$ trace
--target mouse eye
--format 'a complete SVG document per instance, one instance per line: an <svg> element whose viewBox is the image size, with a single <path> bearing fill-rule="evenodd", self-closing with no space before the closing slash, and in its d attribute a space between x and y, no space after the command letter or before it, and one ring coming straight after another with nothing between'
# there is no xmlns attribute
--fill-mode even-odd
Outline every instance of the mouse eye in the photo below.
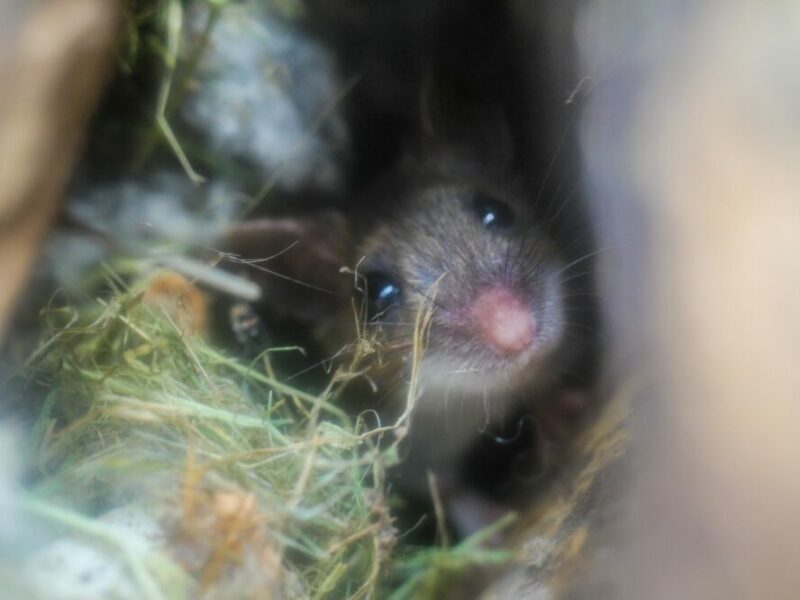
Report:
<svg viewBox="0 0 800 600"><path fill-rule="evenodd" d="M509 206L503 202L487 195L479 193L475 197L473 201L473 207L480 220L482 226L488 229L507 229L513 224L514 218L513 212Z"/></svg>
<svg viewBox="0 0 800 600"><path fill-rule="evenodd" d="M399 301L402 295L402 289L398 281L390 275L380 272L374 272L366 274L366 292L368 319L380 318L388 310Z"/></svg>

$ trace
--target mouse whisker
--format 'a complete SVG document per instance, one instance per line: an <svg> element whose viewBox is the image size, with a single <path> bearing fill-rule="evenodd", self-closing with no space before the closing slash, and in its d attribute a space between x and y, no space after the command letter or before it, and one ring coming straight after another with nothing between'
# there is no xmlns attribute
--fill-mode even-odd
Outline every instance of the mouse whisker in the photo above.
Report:
<svg viewBox="0 0 800 600"><path fill-rule="evenodd" d="M602 248L597 250L590 252L572 261L555 272L554 276L556 277L572 268L577 265L590 259L606 251L608 249Z"/></svg>
<svg viewBox="0 0 800 600"><path fill-rule="evenodd" d="M225 254L222 258L234 264L240 264L247 267L290 282L312 290L324 293L336 297L341 298L346 297L341 294L332 290L315 285L284 274L252 261L230 254Z"/></svg>
<svg viewBox="0 0 800 600"><path fill-rule="evenodd" d="M589 276L593 275L596 271L590 269L590 270L583 271L571 274L569 277L561 277L556 280L557 286L563 286L568 283L573 281L580 280Z"/></svg>
<svg viewBox="0 0 800 600"><path fill-rule="evenodd" d="M571 114L557 143L551 159L545 171L540 188L534 201L534 207L538 208L544 195L550 179L555 170L556 165L562 153L567 145L577 115L577 111Z"/></svg>
<svg viewBox="0 0 800 600"><path fill-rule="evenodd" d="M579 185L575 184L569 192L564 195L564 200L558 203L558 208L548 217L546 225L547 228L551 228L556 225L558 220L564 212L567 207L572 205L575 199L579 197ZM554 198L559 197L555 193ZM561 185L560 184L559 190L560 192Z"/></svg>

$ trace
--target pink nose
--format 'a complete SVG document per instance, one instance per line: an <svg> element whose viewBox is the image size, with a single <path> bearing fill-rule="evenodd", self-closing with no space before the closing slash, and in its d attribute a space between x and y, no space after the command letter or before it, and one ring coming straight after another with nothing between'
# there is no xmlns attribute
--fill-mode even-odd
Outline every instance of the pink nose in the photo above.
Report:
<svg viewBox="0 0 800 600"><path fill-rule="evenodd" d="M499 354L510 356L521 352L530 346L533 341L535 332L535 322L530 309L517 295L502 287L495 287L482 292L475 301L472 308L472 313L478 331L486 344Z"/></svg>

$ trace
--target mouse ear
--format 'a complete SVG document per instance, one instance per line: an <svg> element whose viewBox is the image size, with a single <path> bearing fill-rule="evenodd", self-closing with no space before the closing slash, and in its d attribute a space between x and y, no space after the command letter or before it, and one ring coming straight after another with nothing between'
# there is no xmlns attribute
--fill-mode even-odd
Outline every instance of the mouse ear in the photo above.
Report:
<svg viewBox="0 0 800 600"><path fill-rule="evenodd" d="M263 294L258 306L279 318L287 316L303 321L314 322L324 318L347 303L352 295L353 277L342 272L342 267L351 266L351 239L346 220L339 213L328 211L308 216L254 219L234 225L227 231L225 244L240 272L260 285Z"/></svg>
<svg viewBox="0 0 800 600"><path fill-rule="evenodd" d="M502 106L496 103L473 105L464 102L431 83L423 86L420 95L420 116L422 136L420 142L419 153L438 155L444 153L455 157L459 161L481 166L482 171L494 173L501 177L512 170L518 154L516 143L506 112Z"/></svg>

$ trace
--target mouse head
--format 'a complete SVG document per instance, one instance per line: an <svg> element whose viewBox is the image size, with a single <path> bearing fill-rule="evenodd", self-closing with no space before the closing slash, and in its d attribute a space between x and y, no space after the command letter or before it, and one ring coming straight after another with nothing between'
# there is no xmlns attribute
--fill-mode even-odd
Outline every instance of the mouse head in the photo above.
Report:
<svg viewBox="0 0 800 600"><path fill-rule="evenodd" d="M563 343L565 323L559 259L522 196L467 176L417 176L411 184L387 185L376 198L375 209L345 216L329 212L302 218L268 220L259 226L248 225L250 245L245 251L243 235L234 231L230 242L235 251L254 257L253 246L260 247L260 258L276 255L272 262L261 263L280 276L262 272L260 279L269 307L319 325L332 351L347 340L342 323L353 323L352 298L359 300L367 326L377 333L392 360L392 375L398 376L397 365L410 362L416 315L427 306L432 312L419 379L425 390L461 390L482 393L503 389L513 390L538 376L547 361Z"/></svg>
<svg viewBox="0 0 800 600"><path fill-rule="evenodd" d="M369 320L397 345L409 344L416 313L429 304L432 310L421 380L427 388L479 390L513 387L532 378L558 347L563 336L564 322L558 256L534 219L527 204L519 196L486 183L457 178L430 181L404 192L390 204L391 209L372 226L359 244L359 274L364 278Z"/></svg>

